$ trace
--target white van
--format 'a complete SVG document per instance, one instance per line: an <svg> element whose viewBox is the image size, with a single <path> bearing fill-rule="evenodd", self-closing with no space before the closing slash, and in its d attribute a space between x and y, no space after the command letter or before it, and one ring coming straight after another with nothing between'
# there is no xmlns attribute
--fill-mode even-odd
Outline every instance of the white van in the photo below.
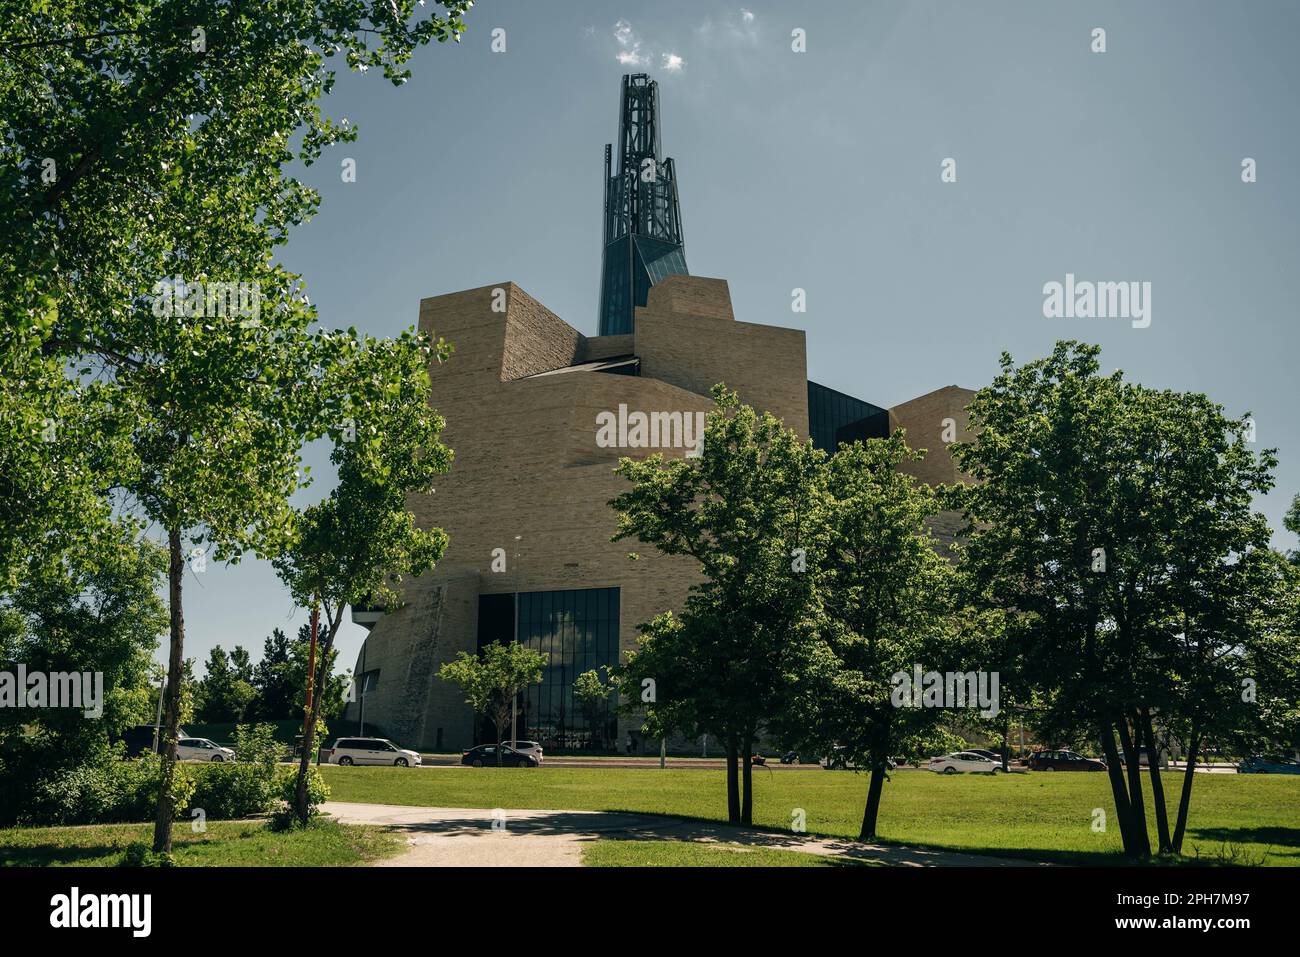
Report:
<svg viewBox="0 0 1300 957"><path fill-rule="evenodd" d="M322 750L322 758L328 763L344 766L359 765L383 765L403 767L418 766L422 763L419 753L406 749L402 749L386 738L338 738L331 748Z"/></svg>

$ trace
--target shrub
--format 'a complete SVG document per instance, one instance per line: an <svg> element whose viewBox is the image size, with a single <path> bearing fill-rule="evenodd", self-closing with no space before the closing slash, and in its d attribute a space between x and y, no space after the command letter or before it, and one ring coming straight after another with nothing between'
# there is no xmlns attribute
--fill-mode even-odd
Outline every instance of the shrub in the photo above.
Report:
<svg viewBox="0 0 1300 957"><path fill-rule="evenodd" d="M294 804L296 795L297 767L282 769L280 781L280 800L284 802L283 806L272 815L271 828L278 831L293 829L299 825L294 812ZM308 769L307 782L308 810L309 820L319 814L318 806L329 798L329 788L317 767L311 765Z"/></svg>
<svg viewBox="0 0 1300 957"><path fill-rule="evenodd" d="M202 809L210 819L235 818L267 813L273 810L279 793L278 762L279 747L274 737L274 728L268 724L238 726L235 733L236 761L223 763L211 762L202 767L190 806Z"/></svg>
<svg viewBox="0 0 1300 957"><path fill-rule="evenodd" d="M133 760L121 760L117 750L105 749L86 763L70 768L60 769L32 783L27 803L18 813L22 823L48 825L72 825L148 821L154 816L160 783L161 759L151 752ZM188 806L194 790L194 781L183 766L177 766L173 790L176 797L178 814Z"/></svg>
<svg viewBox="0 0 1300 957"><path fill-rule="evenodd" d="M175 859L171 853L154 854L150 844L143 842L132 842L126 848L117 865L121 867L170 867L175 866Z"/></svg>

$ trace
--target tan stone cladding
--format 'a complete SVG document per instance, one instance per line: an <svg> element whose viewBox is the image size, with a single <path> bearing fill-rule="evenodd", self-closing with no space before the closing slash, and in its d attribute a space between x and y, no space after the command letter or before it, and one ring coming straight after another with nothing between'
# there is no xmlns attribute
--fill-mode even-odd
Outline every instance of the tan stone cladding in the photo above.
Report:
<svg viewBox="0 0 1300 957"><path fill-rule="evenodd" d="M719 380L740 393L742 401L772 412L806 439L808 420L804 331L735 321L725 280L674 275L652 287L646 308L638 309L634 334L586 338L513 283L505 282L421 300L418 327L453 344L453 357L432 369L432 404L447 420L442 440L454 450L454 464L429 495L413 496L408 503L421 527L442 526L451 535L448 550L436 570L404 585L402 608L381 618L366 641L363 670L379 672L377 684L364 698L367 733L382 732L408 748L460 750L473 743L473 719L458 689L435 677L440 664L477 647L478 597L486 594L610 587L620 588L619 642L623 653L636 647L637 625L666 610L678 610L698 573L689 558L663 556L634 542L610 542L617 521L607 502L627 486L613 471L620 455L684 455L685 448L601 448L597 443L597 416L620 408L647 412L705 412L713 406L707 392ZM959 414L970 392L948 386L890 410L891 422L907 427L913 446L924 435L932 456L916 472L927 481L952 481L953 469L942 444L928 438L944 415ZM627 355L640 357L640 376L616 375L571 366ZM356 734L359 704L352 702L333 732ZM504 551L504 570L493 571L493 549ZM620 721L619 743L633 730L633 724Z"/></svg>

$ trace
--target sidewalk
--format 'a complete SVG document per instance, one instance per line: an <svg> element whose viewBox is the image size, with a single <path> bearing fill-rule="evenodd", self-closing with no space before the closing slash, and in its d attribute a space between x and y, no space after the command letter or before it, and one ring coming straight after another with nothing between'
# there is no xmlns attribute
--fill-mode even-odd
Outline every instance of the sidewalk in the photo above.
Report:
<svg viewBox="0 0 1300 957"><path fill-rule="evenodd" d="M863 844L849 840L753 830L719 823L621 812L551 810L442 808L326 802L321 809L344 823L383 825L405 835L410 849L376 866L581 866L582 844L599 839L704 841L804 852L830 857L912 867L997 867L1048 866L1034 862L892 845Z"/></svg>

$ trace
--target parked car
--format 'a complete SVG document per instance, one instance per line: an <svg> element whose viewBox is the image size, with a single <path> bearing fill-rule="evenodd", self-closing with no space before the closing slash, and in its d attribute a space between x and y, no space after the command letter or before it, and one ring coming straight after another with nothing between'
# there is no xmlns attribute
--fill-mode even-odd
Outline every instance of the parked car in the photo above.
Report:
<svg viewBox="0 0 1300 957"><path fill-rule="evenodd" d="M154 751L153 745L156 732L155 725L136 725L124 729L120 735L111 735L109 740L120 740L124 742L126 750L124 755L129 758L137 757L144 753ZM178 728L178 737L183 739L189 737L183 728Z"/></svg>
<svg viewBox="0 0 1300 957"><path fill-rule="evenodd" d="M1032 753L1026 763L1029 770L1042 771L1105 771L1107 766L1105 762L1095 759L1086 758L1073 751L1065 750L1043 750Z"/></svg>
<svg viewBox="0 0 1300 957"><path fill-rule="evenodd" d="M780 756L780 763L786 765L791 765L799 763L799 757L796 751L788 751Z"/></svg>
<svg viewBox="0 0 1300 957"><path fill-rule="evenodd" d="M183 760L195 760L221 762L235 760L235 753L232 749L220 746L206 738L180 738L177 743L177 758Z"/></svg>
<svg viewBox="0 0 1300 957"><path fill-rule="evenodd" d="M511 745L515 750L535 758L539 766L543 761L543 749L539 742L526 740L518 740Z"/></svg>
<svg viewBox="0 0 1300 957"><path fill-rule="evenodd" d="M1237 773L1255 773L1300 774L1300 761L1281 755L1270 755L1266 756L1256 755L1243 760L1237 767Z"/></svg>
<svg viewBox="0 0 1300 957"><path fill-rule="evenodd" d="M985 749L967 749L971 753L978 754L988 758L1000 765L1002 764L1002 756L995 752Z"/></svg>
<svg viewBox="0 0 1300 957"><path fill-rule="evenodd" d="M478 767L498 766L498 749L500 753L500 765L506 767L537 767L540 763L538 759L524 752L515 750L508 745L484 744L462 752L462 764Z"/></svg>
<svg viewBox="0 0 1300 957"><path fill-rule="evenodd" d="M860 766L854 761L847 758L845 748L838 745L831 754L822 758L820 763L826 770L868 770L868 767ZM889 770L893 770L896 766L894 759L886 758L886 765Z"/></svg>
<svg viewBox="0 0 1300 957"><path fill-rule="evenodd" d="M1144 746L1138 748L1138 762L1139 766L1150 766L1150 751ZM1161 750L1158 754L1159 767L1164 768L1168 768L1168 754ZM1122 749L1118 753L1118 761L1121 767L1125 765L1125 755Z"/></svg>
<svg viewBox="0 0 1300 957"><path fill-rule="evenodd" d="M418 752L399 747L388 739L370 738L341 738L336 740L331 748L322 750L321 759L327 763L344 766L361 765L385 765L402 767L417 766L423 762Z"/></svg>
<svg viewBox="0 0 1300 957"><path fill-rule="evenodd" d="M823 756L819 763L827 770L858 770L856 763L847 759L844 746L836 746L829 755Z"/></svg>
<svg viewBox="0 0 1300 957"><path fill-rule="evenodd" d="M1000 759L996 762L985 756L971 751L963 751L941 756L932 757L929 762L928 769L937 773L951 774L964 772L996 774L1002 771Z"/></svg>

